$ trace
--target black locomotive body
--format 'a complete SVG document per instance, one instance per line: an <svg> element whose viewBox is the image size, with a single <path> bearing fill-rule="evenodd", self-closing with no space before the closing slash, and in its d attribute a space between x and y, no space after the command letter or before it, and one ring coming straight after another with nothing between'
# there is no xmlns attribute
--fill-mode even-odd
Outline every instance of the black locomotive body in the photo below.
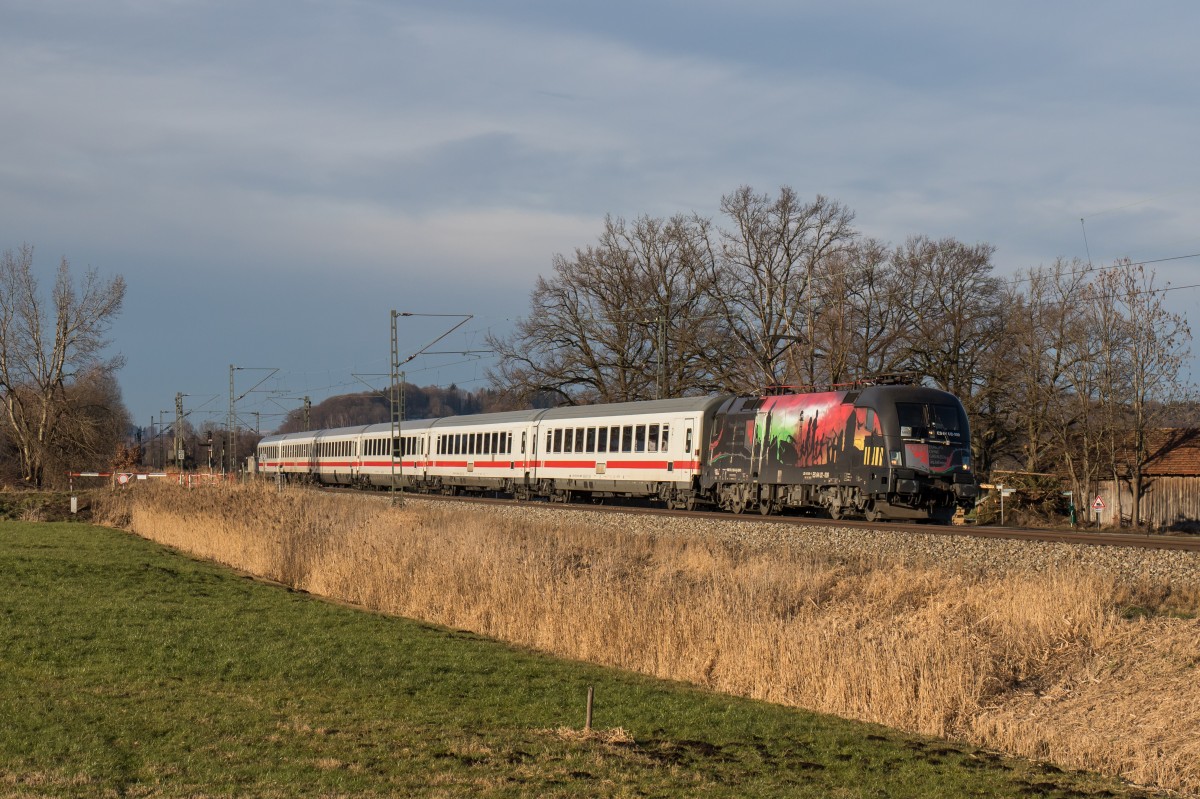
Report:
<svg viewBox="0 0 1200 799"><path fill-rule="evenodd" d="M870 520L895 519L950 521L959 506L970 507L978 491L972 468L968 419L960 402L952 394L924 387L883 385L851 390L729 398L716 411L701 478L703 492L718 506L736 513L754 509L766 515L787 508L828 512L834 519L857 514Z"/></svg>

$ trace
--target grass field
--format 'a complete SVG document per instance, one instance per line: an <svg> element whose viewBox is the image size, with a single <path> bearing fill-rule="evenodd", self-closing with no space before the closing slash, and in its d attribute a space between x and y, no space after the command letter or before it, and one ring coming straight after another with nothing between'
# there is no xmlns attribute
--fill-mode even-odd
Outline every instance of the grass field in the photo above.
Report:
<svg viewBox="0 0 1200 799"><path fill-rule="evenodd" d="M122 533L78 524L0 522L0 796L419 796L906 797L1143 796L1104 778L1003 758L987 752L595 667L552 659L466 634L348 608L238 575ZM596 686L596 735L580 736L588 685Z"/></svg>

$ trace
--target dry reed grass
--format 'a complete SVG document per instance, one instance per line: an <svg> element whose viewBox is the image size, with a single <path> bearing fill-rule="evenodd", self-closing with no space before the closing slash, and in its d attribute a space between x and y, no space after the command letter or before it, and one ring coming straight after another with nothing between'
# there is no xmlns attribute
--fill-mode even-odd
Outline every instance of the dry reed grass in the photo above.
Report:
<svg viewBox="0 0 1200 799"><path fill-rule="evenodd" d="M715 690L861 719L925 734L963 738L987 747L1183 791L1200 791L1200 682L1200 622L1174 619L1124 620L1120 604L1136 594L1141 602L1171 593L1150 584L1130 588L1086 571L985 577L947 567L828 562L795 551L753 552L710 540L681 540L517 521L454 507L393 508L361 498L251 487L192 491L150 486L131 495L128 526L142 536L291 586L390 613L472 631L556 654L706 686Z"/></svg>

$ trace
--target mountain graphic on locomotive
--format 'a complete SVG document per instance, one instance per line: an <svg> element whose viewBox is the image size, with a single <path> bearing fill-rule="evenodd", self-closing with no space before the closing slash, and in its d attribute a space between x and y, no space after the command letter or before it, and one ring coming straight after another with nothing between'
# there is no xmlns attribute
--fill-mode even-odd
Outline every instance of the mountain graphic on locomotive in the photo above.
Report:
<svg viewBox="0 0 1200 799"><path fill-rule="evenodd" d="M960 401L948 392L912 385L861 383L829 390L749 396L724 395L475 415L403 422L397 436L388 424L274 435L261 440L251 466L262 475L327 484L386 487L429 493L493 493L517 498L553 500L628 498L656 501L674 508L718 507L734 513L757 512L766 515L787 511L883 519L949 521L958 509L971 507L979 490L972 469L968 419Z"/></svg>

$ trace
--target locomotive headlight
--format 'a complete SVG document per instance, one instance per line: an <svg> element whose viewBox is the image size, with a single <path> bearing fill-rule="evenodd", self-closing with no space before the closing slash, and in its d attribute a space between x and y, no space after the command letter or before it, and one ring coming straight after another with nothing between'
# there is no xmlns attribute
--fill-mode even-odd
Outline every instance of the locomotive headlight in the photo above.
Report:
<svg viewBox="0 0 1200 799"><path fill-rule="evenodd" d="M898 467L903 465L902 451L890 451L889 456L889 465Z"/></svg>

